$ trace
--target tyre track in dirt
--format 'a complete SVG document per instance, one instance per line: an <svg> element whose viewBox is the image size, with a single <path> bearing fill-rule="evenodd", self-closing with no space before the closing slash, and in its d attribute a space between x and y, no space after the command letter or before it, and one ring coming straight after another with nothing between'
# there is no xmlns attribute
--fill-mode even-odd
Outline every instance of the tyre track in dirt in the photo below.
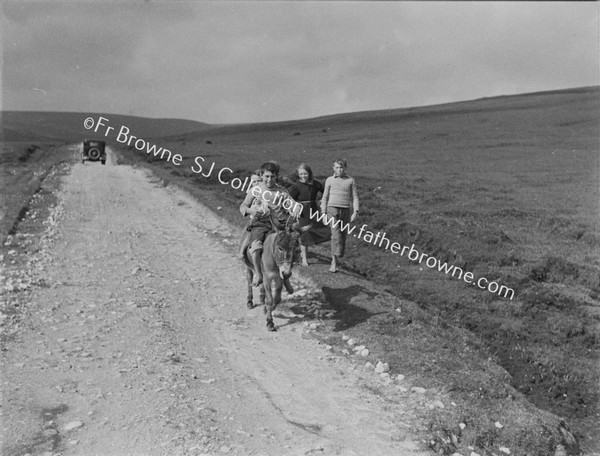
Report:
<svg viewBox="0 0 600 456"><path fill-rule="evenodd" d="M343 358L330 356L316 340L305 338L304 327L290 310L285 297L276 320L278 333L267 332L261 308L246 310L243 267L233 255L238 233L186 194L167 186L140 169L114 165L111 159L105 167L95 163L75 164L60 193L64 214L49 253L43 282L49 285L26 291L26 324L3 352L2 450L5 455L45 454L84 455L187 455L216 454L259 455L423 455L411 434L414 418L398 404L389 404L363 386L364 376ZM294 279L295 288L318 294L309 281ZM69 422L79 427L67 430Z"/></svg>

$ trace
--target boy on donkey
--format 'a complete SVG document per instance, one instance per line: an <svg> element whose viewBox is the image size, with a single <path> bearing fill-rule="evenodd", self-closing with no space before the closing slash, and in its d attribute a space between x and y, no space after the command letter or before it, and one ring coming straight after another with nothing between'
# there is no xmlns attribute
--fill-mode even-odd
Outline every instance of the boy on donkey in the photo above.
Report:
<svg viewBox="0 0 600 456"><path fill-rule="evenodd" d="M297 218L302 210L302 205L294 201L284 187L278 185L276 181L279 173L279 166L272 162L266 162L261 167L262 181L250 189L240 207L240 211L243 216L252 216L252 222L248 228L250 232L249 239L249 251L255 271L252 286L258 287L263 281L262 273L261 258L263 247L263 243L268 233L272 231L271 217L284 226L289 214ZM253 204L255 198L259 198L264 204L259 205ZM286 290L290 291L291 287L286 283Z"/></svg>

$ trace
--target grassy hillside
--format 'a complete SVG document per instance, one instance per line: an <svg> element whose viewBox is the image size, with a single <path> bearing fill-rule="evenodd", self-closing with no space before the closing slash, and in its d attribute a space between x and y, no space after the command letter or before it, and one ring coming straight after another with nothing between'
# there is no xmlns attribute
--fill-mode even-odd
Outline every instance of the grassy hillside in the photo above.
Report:
<svg viewBox="0 0 600 456"><path fill-rule="evenodd" d="M598 415L598 368L600 341L599 157L600 93L598 87L494 98L422 108L367 112L280 123L224 126L164 139L156 143L186 157L181 167L130 149L124 153L124 158L144 158L161 169L166 178L204 189L201 193L218 199L236 217L235 210L243 194L217 182L215 172L226 166L242 177L266 160L277 159L287 174L300 162L308 162L322 181L329 174L333 158L346 158L359 187L362 208L360 224L366 223L371 231L385 232L387 237L448 262L516 290L513 301L469 286L458 280L420 266L351 237L346 266L387 287L396 295L414 302L445 324L466 329L484 344L482 349L510 374L510 384L538 407L567 418L581 432L595 425ZM449 377L457 390L468 392L473 385L452 375L452 369L438 365L426 375ZM215 162L215 171L209 179L191 172L196 156L202 156L208 165ZM401 318L377 329L381 337L395 336L406 323Z"/></svg>
<svg viewBox="0 0 600 456"><path fill-rule="evenodd" d="M192 123L179 130L159 120L122 118L106 114L112 125L125 125L136 135L186 157L179 166L112 141L123 163L145 163L165 180L187 188L232 221L243 224L237 208L244 194L217 181L216 172L228 166L235 176L244 177L266 160L277 159L287 175L301 162L309 163L321 181L331 174L331 161L339 157L349 160L349 173L357 179L361 204L359 225L368 224L368 230L385 232L388 238L450 263L515 290L513 300L474 287L351 237L344 266L382 285L409 304L407 312L382 320L364 313L344 316L370 345L381 351L393 366L403 366L404 372L423 379L424 386L446 390L472 404L463 416L476 431L482 447L490 446L495 437L481 424L495 414L514 421L510 430L513 448L530 449L548 437L523 416L523 398L543 410L564 418L582 439L585 448L600 451L600 441L595 436L600 409L598 392L600 351L600 143L600 89L596 87L484 99L429 107L356 113L277 123L214 126ZM10 123L2 119L16 139L29 133L50 138L87 138L82 122L88 114L73 114L66 128L64 113L39 119L31 113L15 113ZM191 170L200 155L208 169L214 162L214 172L208 179ZM446 429L460 417L448 408L436 429ZM325 261L329 254L327 246L312 249L314 260ZM327 294L332 303L343 299L342 291ZM531 454L551 454L541 448Z"/></svg>

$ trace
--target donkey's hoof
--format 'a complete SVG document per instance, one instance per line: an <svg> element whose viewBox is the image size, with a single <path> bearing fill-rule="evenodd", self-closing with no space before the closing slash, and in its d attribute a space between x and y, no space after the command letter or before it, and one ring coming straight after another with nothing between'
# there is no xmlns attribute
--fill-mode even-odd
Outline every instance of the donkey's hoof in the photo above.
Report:
<svg viewBox="0 0 600 456"><path fill-rule="evenodd" d="M272 320L268 320L270 321L267 321L267 329L270 331L277 331L277 330Z"/></svg>
<svg viewBox="0 0 600 456"><path fill-rule="evenodd" d="M247 308L249 309L253 309L254 307L253 301L248 301L247 304Z"/></svg>
<svg viewBox="0 0 600 456"><path fill-rule="evenodd" d="M284 280L284 286L288 294L292 294L294 293L294 289L287 279L285 282Z"/></svg>

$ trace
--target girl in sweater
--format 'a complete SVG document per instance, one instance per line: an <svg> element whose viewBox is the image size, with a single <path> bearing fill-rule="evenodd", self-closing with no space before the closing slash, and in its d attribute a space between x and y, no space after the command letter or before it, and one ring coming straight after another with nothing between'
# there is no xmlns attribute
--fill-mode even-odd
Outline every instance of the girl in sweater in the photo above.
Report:
<svg viewBox="0 0 600 456"><path fill-rule="evenodd" d="M327 214L331 229L331 243L332 259L329 271L334 273L338 271L337 266L337 260L344 255L348 224L355 221L359 212L359 200L355 180L346 174L347 162L342 159L336 159L333 164L333 176L328 177L325 183L323 195L321 203L321 210Z"/></svg>

